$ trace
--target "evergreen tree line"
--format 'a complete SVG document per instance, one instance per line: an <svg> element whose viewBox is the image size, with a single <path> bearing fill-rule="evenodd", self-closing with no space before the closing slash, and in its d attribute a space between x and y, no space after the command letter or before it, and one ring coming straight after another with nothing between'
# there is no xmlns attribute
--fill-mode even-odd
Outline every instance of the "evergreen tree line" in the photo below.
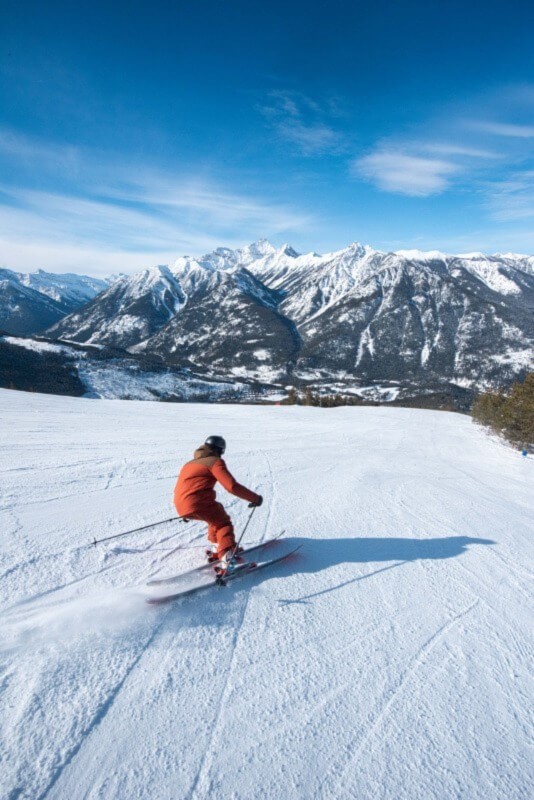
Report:
<svg viewBox="0 0 534 800"><path fill-rule="evenodd" d="M329 408L340 406L354 406L363 404L362 399L356 395L347 395L335 394L327 395L314 393L308 388L301 394L293 387L289 389L287 398L281 402L288 405L299 405Z"/></svg>
<svg viewBox="0 0 534 800"><path fill-rule="evenodd" d="M473 404L472 415L481 424L502 435L512 443L530 452L534 452L534 373L529 373L523 382L515 382L508 391L488 392L479 395Z"/></svg>

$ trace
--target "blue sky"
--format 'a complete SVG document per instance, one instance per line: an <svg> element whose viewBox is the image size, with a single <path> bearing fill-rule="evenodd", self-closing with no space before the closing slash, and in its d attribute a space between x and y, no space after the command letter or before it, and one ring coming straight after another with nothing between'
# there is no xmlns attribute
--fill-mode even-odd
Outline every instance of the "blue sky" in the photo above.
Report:
<svg viewBox="0 0 534 800"><path fill-rule="evenodd" d="M340 248L355 240L385 249L414 248L464 252L472 250L534 252L534 4L530 2L377 0L373 2L208 1L42 2L3 0L0 12L1 59L0 88L0 265L18 269L42 268L103 274L167 262L182 254L200 254L221 245L238 246L265 236L275 244L289 242L298 250L323 252Z"/></svg>

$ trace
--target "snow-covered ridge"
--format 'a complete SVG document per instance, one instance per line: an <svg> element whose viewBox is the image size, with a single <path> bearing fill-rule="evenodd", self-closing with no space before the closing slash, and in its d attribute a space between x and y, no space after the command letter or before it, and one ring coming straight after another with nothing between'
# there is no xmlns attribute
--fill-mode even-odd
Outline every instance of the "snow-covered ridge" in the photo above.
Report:
<svg viewBox="0 0 534 800"><path fill-rule="evenodd" d="M1 269L0 274L0 280L9 280L20 285L28 287L52 299L61 304L71 303L80 305L89 300L108 287L110 281L83 275L71 273L52 273L39 269L34 272L24 273Z"/></svg>
<svg viewBox="0 0 534 800"><path fill-rule="evenodd" d="M476 253L450 255L437 251L402 250L386 252L355 242L340 250L324 254L298 252L287 243L277 248L264 239L239 249L220 248L199 257L182 256L169 266L158 265L121 278L48 329L49 336L141 353L176 366L198 366L221 379L238 377L283 385L313 377L330 383L341 373L364 384L385 381L469 381L470 385L507 381L534 365L534 335L531 310L534 303L534 257L510 254L501 256Z"/></svg>
<svg viewBox="0 0 534 800"><path fill-rule="evenodd" d="M61 303L68 301L74 302L86 302L108 287L109 281L88 276L69 273L55 274L40 269L32 273L19 273L21 283L51 297Z"/></svg>
<svg viewBox="0 0 534 800"><path fill-rule="evenodd" d="M39 332L91 300L110 285L107 281L82 275L49 273L42 270L30 273L22 273L0 268L0 328L18 334Z"/></svg>

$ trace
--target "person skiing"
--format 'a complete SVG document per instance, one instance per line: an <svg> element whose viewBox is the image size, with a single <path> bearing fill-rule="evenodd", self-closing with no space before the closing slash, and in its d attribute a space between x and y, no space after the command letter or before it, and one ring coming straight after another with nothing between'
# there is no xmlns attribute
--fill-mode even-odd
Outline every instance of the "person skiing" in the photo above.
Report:
<svg viewBox="0 0 534 800"><path fill-rule="evenodd" d="M239 484L230 473L222 457L226 448L226 442L222 436L209 436L204 443L194 453L193 459L185 464L180 471L174 490L174 502L178 515L189 520L201 520L208 524L208 539L212 544L213 560L217 558L229 562L236 545L232 522L222 504L216 501L214 487L217 481L230 493L249 502L249 507L260 506L263 501L262 496Z"/></svg>

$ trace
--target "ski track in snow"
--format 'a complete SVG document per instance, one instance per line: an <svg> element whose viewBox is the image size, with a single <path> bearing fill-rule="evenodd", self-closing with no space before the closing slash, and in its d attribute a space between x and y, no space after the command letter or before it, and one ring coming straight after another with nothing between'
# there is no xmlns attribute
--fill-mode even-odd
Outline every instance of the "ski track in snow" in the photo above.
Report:
<svg viewBox="0 0 534 800"><path fill-rule="evenodd" d="M376 714L363 734L354 751L350 756L346 765L342 770L337 772L332 789L326 792L334 797L340 797L346 773L359 756L362 751L375 736L385 717L389 712L394 703L399 700L399 696L405 685L412 676L425 662L427 656L445 635L449 629L475 608L478 603L474 604L459 613L438 628L421 647L385 694L381 700ZM328 774L324 779L327 784L330 777Z"/></svg>
<svg viewBox="0 0 534 800"><path fill-rule="evenodd" d="M533 463L491 439L464 417L447 413L385 408L311 409L92 401L0 391L0 411L7 441L1 465L0 658L0 795L12 800L201 800L301 799L416 800L522 800L534 794L530 665L534 659L530 626L532 563L531 535ZM157 610L144 604L146 579L188 570L202 561L203 523L168 523L93 547L91 540L172 516L172 492L177 469L209 433L223 433L229 441L227 461L239 480L265 495L265 504L254 512L246 541L262 541L285 529L288 543L303 545L296 560ZM244 503L221 492L239 534L250 512Z"/></svg>
<svg viewBox="0 0 534 800"><path fill-rule="evenodd" d="M82 731L79 741L69 750L63 761L52 775L50 782L43 792L38 796L37 800L45 800L49 795L54 786L60 778L64 770L73 760L80 750L90 734L103 720L111 708L116 698L130 675L136 667L145 652L150 646L156 637L165 620L162 620L160 624L156 626L137 656L133 660L122 677L103 702L97 709L87 728Z"/></svg>
<svg viewBox="0 0 534 800"><path fill-rule="evenodd" d="M219 696L218 701L218 709L206 747L203 754L199 769L195 777L191 789L186 795L192 799L196 796L203 797L208 796L210 792L210 787L205 785L211 764L212 759L208 758L213 754L217 734L222 717L228 710L227 705L233 672L235 667L236 655L239 639L239 635L245 619L250 596L250 594L245 597L242 603L242 611L233 638L231 648L231 654L224 681L222 691Z"/></svg>
<svg viewBox="0 0 534 800"><path fill-rule="evenodd" d="M210 786L206 785L211 763L209 756L214 752L214 744L221 719L227 711L227 705L239 640L239 636L247 613L251 592L244 597L242 610L232 643L230 660L222 691L220 695L217 715L213 724L212 731L198 771L190 791L186 796L192 799L197 796L201 798L210 795ZM271 463L266 452L260 451L267 464L269 475L269 500L268 515L261 541L267 538L270 522L275 501L275 482Z"/></svg>

